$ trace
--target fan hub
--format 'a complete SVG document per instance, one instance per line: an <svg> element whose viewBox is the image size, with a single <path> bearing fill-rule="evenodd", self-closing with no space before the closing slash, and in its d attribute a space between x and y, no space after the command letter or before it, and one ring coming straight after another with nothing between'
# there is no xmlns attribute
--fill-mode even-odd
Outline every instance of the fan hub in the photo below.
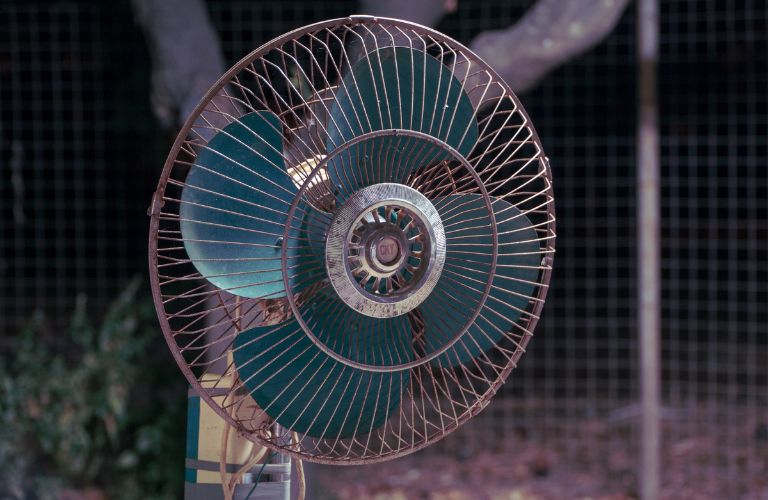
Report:
<svg viewBox="0 0 768 500"><path fill-rule="evenodd" d="M392 317L404 314L418 306L430 293L441 274L445 258L445 237L442 223L436 209L424 195L404 184L382 183L366 187L354 193L338 211L329 229L326 247L326 263L331 283L338 294L346 304L361 313L373 317Z"/></svg>

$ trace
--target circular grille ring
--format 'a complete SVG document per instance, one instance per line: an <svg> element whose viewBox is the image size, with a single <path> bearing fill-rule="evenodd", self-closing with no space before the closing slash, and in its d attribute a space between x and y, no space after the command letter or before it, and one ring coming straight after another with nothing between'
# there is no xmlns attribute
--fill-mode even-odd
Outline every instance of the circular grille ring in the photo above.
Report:
<svg viewBox="0 0 768 500"><path fill-rule="evenodd" d="M393 317L407 313L423 302L437 284L445 259L445 235L438 212L427 198L412 188L401 184L383 183L363 188L352 195L338 211L330 225L326 245L326 263L330 281L340 298L350 307L363 314L374 317ZM382 263L381 253L387 256Z"/></svg>
<svg viewBox="0 0 768 500"><path fill-rule="evenodd" d="M333 358L350 367L375 372L393 372L411 368L433 361L450 348L476 320L490 292L495 271L498 248L498 234L492 202L480 177L462 155L443 141L416 131L392 129L373 132L356 137L333 151L310 172L291 203L282 240L281 256L285 272L283 276L289 304L297 322L316 346ZM313 204L315 197L328 197L328 193L318 192L316 178L326 177L333 160L355 150L357 154L364 154L354 146L384 138L415 138L430 144L434 149L432 156L450 158L466 170L465 190L478 193L478 205L471 210L473 223L485 226L488 238L488 260L474 279L478 289L472 291L472 298L461 304L462 314L434 318L444 333L416 349L410 358L399 357L386 362L381 359L357 359L335 348L336 337L330 329L317 329L317 325L328 326L323 322L313 322L317 312L310 316L300 305L297 287L290 285L298 280L289 265L289 249L298 243L300 238L289 236L296 233L295 223L302 219L298 215L301 206ZM367 178L372 184L350 193L333 191L344 200L327 228L325 259L330 283L342 301L353 310L371 318L396 318L412 311L428 298L440 278L447 255L443 222L429 198L417 190L404 184L379 183ZM388 204L391 199L417 213L423 229L429 236L431 257L413 287L406 288L403 293L388 297L375 294L360 288L345 255L346 239L366 213L365 207L375 207L380 210ZM445 305L434 306L437 302L451 304L457 300L451 292L431 296L433 308L448 313ZM444 202L445 194L453 192L453 187L430 191L425 184L418 187L430 196ZM463 213L461 202L447 220L452 226ZM387 180L398 166L393 162L378 175ZM391 321L383 327L388 342L393 342L394 328ZM416 311L416 316L408 318L410 323L424 321ZM446 165L444 159L433 168ZM454 273L463 267L454 265ZM333 190L333 186L326 185L325 190Z"/></svg>
<svg viewBox="0 0 768 500"><path fill-rule="evenodd" d="M356 16L322 22L282 35L244 57L211 88L184 125L169 153L150 209L149 260L153 296L163 334L184 376L210 407L241 434L276 451L315 462L349 465L376 462L412 453L446 436L484 408L518 363L539 319L550 280L555 234L554 200L549 165L536 133L519 100L491 68L463 45L433 30L400 20ZM355 202L356 192L387 183L420 193ZM329 236L339 238L342 275L333 283L326 261ZM337 292L338 283L365 298L365 307L356 309ZM337 236L331 229L347 206L350 212ZM369 303L382 310L382 316L367 316ZM406 232L402 221L417 220Z"/></svg>

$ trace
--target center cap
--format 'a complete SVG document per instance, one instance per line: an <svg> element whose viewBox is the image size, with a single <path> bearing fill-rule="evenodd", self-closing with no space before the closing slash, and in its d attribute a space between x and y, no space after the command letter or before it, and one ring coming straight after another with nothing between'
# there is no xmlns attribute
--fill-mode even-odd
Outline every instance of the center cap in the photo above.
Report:
<svg viewBox="0 0 768 500"><path fill-rule="evenodd" d="M379 263L385 265L389 265L397 261L400 257L402 251L398 239L392 236L385 236L381 238L373 245L371 250L372 256Z"/></svg>

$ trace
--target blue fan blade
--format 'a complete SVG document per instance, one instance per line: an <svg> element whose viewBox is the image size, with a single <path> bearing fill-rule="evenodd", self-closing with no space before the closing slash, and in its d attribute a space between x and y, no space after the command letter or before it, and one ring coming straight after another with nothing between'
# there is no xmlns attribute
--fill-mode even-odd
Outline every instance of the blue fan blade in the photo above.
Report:
<svg viewBox="0 0 768 500"><path fill-rule="evenodd" d="M309 339L294 318L279 325L252 328L237 335L233 348L234 361L240 378L259 407L286 428L317 438L346 438L358 434L365 434L383 425L399 406L401 396L409 382L409 372L405 370L396 372L375 372L354 368L337 361L322 351ZM374 351L385 350L380 341L368 337L363 343L351 342L349 336L338 333L344 331L343 324L336 324L337 346L343 352L355 351L358 358L372 359Z"/></svg>
<svg viewBox="0 0 768 500"><path fill-rule="evenodd" d="M287 221L286 215L297 189L285 169L282 154L282 131L280 119L271 112L257 111L243 116L217 133L200 153L190 170L181 196L180 227L186 250L197 271L214 285L236 295L252 298L274 298L286 296L281 271L281 238ZM310 251L301 244L306 239L301 230L290 234L289 266L311 268ZM304 206L296 213L299 218L311 210ZM312 280L301 278L307 284Z"/></svg>
<svg viewBox="0 0 768 500"><path fill-rule="evenodd" d="M422 132L442 140L466 157L477 142L478 129L472 104L449 68L425 52L404 47L386 47L373 52L355 64L350 73L345 76L330 114L327 148L329 152L363 133L396 128ZM362 186L360 179L362 170L378 171L389 165L397 165L391 157L395 150L406 151L422 147L421 141L413 137L391 138L380 137L352 146L347 156L348 160L334 159L329 162L329 177L333 185L344 193L352 192ZM426 155L429 162L450 158L448 153L430 144L435 150ZM412 161L410 166L400 169L400 178L385 180L398 183L412 169L422 166ZM367 157L368 165L360 164Z"/></svg>
<svg viewBox="0 0 768 500"><path fill-rule="evenodd" d="M366 316L342 304L333 291L326 289L319 293L316 299L306 307L305 320L308 324L313 325L313 330L320 341L342 356L356 362L378 366L390 366L403 364L413 360L412 329L406 315L390 318L378 318Z"/></svg>
<svg viewBox="0 0 768 500"><path fill-rule="evenodd" d="M541 257L538 237L529 220L522 212L504 200L494 198L492 203L498 231L498 249L496 273L486 303L477 319L453 346L432 361L435 366L450 367L469 362L475 357L491 349L516 323L527 306L538 280ZM484 255L476 244L492 245L491 233L477 228L486 221L469 219L480 217L487 212L482 197L476 194L448 195L446 204L436 200L439 213L461 204L461 211L467 211L466 221L451 222L450 232L447 236L447 269L458 259L462 268L459 272L476 280L466 279L458 283L446 278L446 269L432 294L419 307L425 323L426 353L433 352L448 343L455 335L456 329L465 323L483 292L492 260L491 254ZM458 311L446 308L446 295L452 297L453 302L464 307ZM466 270L474 267L476 271Z"/></svg>
<svg viewBox="0 0 768 500"><path fill-rule="evenodd" d="M348 195L363 187L374 184L387 182L404 183L408 175L422 166L432 164L445 158L446 154L444 150L430 141L414 137L404 136L384 136L369 138L350 147L330 161L327 166L328 175L334 184L338 201L343 202Z"/></svg>

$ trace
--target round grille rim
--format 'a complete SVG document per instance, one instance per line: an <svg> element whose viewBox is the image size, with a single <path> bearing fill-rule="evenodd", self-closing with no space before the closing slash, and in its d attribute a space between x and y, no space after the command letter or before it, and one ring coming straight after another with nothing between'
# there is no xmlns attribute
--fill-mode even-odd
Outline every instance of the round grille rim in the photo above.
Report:
<svg viewBox="0 0 768 500"><path fill-rule="evenodd" d="M305 26L283 34L263 44L245 56L225 72L204 95L181 127L167 155L148 213L150 218L148 251L149 281L160 326L173 357L182 373L194 390L217 415L251 441L292 457L319 463L339 465L358 465L385 462L423 449L456 429L482 411L513 370L533 335L527 333L519 342L521 348L482 394L478 394L478 401L443 429L441 434L397 449L371 455L335 457L315 454L303 446L288 444L247 429L230 415L201 384L179 347L166 310L158 267L158 236L166 189L177 159L196 121L215 96L240 72L249 64L279 46L297 37L326 28L345 25L352 26L383 23L393 27L404 27L439 40L448 42L467 56L504 89L504 95L514 103L515 109L524 119L524 126L531 134L530 140L539 150L536 158L548 186L546 212L547 242L542 243L542 271L530 313L532 318L528 325L530 331L535 330L547 295L551 279L556 237L556 213L552 190L552 175L548 159L544 153L538 133L518 97L496 71L466 46L446 35L431 28L414 23L392 18L365 16L353 16L323 21Z"/></svg>

